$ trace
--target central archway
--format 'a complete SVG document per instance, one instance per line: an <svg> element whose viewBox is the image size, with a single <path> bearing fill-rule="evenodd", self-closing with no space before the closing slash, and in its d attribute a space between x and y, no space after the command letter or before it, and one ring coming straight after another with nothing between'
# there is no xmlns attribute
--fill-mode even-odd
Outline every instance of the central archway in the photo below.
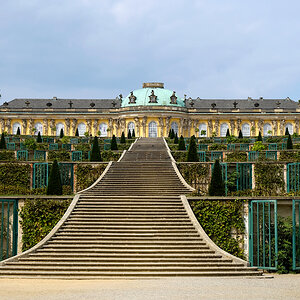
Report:
<svg viewBox="0 0 300 300"><path fill-rule="evenodd" d="M150 122L148 126L149 126L149 137L157 137L157 123L155 121L151 121L153 122Z"/></svg>

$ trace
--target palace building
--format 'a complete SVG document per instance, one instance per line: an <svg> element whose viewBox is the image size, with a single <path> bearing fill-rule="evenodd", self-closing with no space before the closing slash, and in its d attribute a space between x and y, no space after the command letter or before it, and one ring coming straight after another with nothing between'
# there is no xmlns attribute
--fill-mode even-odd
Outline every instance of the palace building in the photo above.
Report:
<svg viewBox="0 0 300 300"><path fill-rule="evenodd" d="M55 97L51 99L16 99L3 103L0 107L0 130L9 134L16 134L19 126L22 135L39 134L53 136L58 135L63 128L65 135L74 136L77 128L81 137L85 134L111 137L114 134L119 137L123 131L126 134L134 129L137 137L156 137L167 136L171 128L180 135L187 137L194 135L199 137L212 136L225 136L228 128L231 134L237 135L241 129L244 137L257 136L260 130L263 136L276 135L283 135L286 127L291 134L295 133L299 134L299 123L300 105L289 98L283 99L253 99L249 97L245 99L215 99L189 98L185 95L181 98L175 91L164 88L164 83L144 83L143 88L131 91L125 98L120 94L117 98L107 99L62 99Z"/></svg>

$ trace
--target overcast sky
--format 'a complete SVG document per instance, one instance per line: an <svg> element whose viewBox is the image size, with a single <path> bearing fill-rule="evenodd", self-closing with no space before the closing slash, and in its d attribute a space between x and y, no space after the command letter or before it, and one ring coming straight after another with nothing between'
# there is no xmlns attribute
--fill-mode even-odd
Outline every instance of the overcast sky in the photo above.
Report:
<svg viewBox="0 0 300 300"><path fill-rule="evenodd" d="M255 97L300 99L300 0L259 0L145 0L1 0L0 11L0 91L2 95L1 103L16 98L50 98L54 96L64 98L114 98L121 93L126 96L130 91L141 87L143 82L153 81L164 82L166 88L174 90L181 96L208 98L240 98Z"/></svg>

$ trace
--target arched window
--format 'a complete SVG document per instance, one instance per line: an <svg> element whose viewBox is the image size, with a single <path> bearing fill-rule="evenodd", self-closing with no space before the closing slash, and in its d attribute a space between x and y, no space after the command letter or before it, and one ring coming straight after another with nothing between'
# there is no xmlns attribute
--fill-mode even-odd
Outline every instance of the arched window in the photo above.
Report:
<svg viewBox="0 0 300 300"><path fill-rule="evenodd" d="M36 129L34 134L37 135L38 135L38 133L39 131L42 136L43 134L43 125L39 122L37 122L34 126L35 130Z"/></svg>
<svg viewBox="0 0 300 300"><path fill-rule="evenodd" d="M263 135L266 136L271 136L272 134L272 128L270 124L269 123L265 123L267 124L264 124L263 129Z"/></svg>
<svg viewBox="0 0 300 300"><path fill-rule="evenodd" d="M292 131L294 131L293 126L291 123L287 123L285 126L285 131L287 127L288 129L288 131L291 136L294 132Z"/></svg>
<svg viewBox="0 0 300 300"><path fill-rule="evenodd" d="M176 122L172 122L171 125L171 129L173 129L175 134L177 133L178 136L178 123Z"/></svg>
<svg viewBox="0 0 300 300"><path fill-rule="evenodd" d="M200 125L199 123L199 136L202 137L207 137L207 125L205 123L201 123Z"/></svg>
<svg viewBox="0 0 300 300"><path fill-rule="evenodd" d="M12 130L12 134L16 135L19 127L21 132L21 127L20 123L17 122L13 124Z"/></svg>
<svg viewBox="0 0 300 300"><path fill-rule="evenodd" d="M229 125L226 123L222 123L220 127L220 136L222 137L226 137L227 130L229 129Z"/></svg>
<svg viewBox="0 0 300 300"><path fill-rule="evenodd" d="M129 130L132 135L134 128L135 130L135 126L134 122L129 122L128 125L128 132Z"/></svg>
<svg viewBox="0 0 300 300"><path fill-rule="evenodd" d="M151 121L153 122L150 122L148 126L149 126L149 137L157 137L157 123L155 121Z"/></svg>
<svg viewBox="0 0 300 300"><path fill-rule="evenodd" d="M78 126L78 130L79 136L84 136L84 134L86 131L86 127L85 123L79 123Z"/></svg>
<svg viewBox="0 0 300 300"><path fill-rule="evenodd" d="M61 130L62 128L65 135L64 128L64 124L62 123L58 123L56 126L56 136L60 136L60 135Z"/></svg>
<svg viewBox="0 0 300 300"><path fill-rule="evenodd" d="M250 135L250 127L249 123L244 123L242 126L242 133L244 137L249 137Z"/></svg>
<svg viewBox="0 0 300 300"><path fill-rule="evenodd" d="M107 137L107 131L108 125L106 123L102 123L99 125L100 137Z"/></svg>

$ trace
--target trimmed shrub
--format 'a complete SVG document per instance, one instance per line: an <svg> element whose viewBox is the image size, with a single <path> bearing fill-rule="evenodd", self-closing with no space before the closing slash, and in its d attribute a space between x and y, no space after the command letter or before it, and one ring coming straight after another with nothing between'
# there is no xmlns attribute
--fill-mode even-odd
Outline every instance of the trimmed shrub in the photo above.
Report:
<svg viewBox="0 0 300 300"><path fill-rule="evenodd" d="M0 149L6 149L6 145L4 133L2 133L1 136L0 145Z"/></svg>
<svg viewBox="0 0 300 300"><path fill-rule="evenodd" d="M230 132L228 127L226 134L226 137L230 137Z"/></svg>
<svg viewBox="0 0 300 300"><path fill-rule="evenodd" d="M171 138L171 128L169 131L168 137Z"/></svg>
<svg viewBox="0 0 300 300"><path fill-rule="evenodd" d="M47 191L47 195L62 195L62 186L60 172L57 160L54 160L53 164L52 165L48 182Z"/></svg>
<svg viewBox="0 0 300 300"><path fill-rule="evenodd" d="M241 129L239 132L238 138L241 139L243 138L243 135Z"/></svg>
<svg viewBox="0 0 300 300"><path fill-rule="evenodd" d="M118 150L118 148L116 138L114 134L111 140L111 150Z"/></svg>
<svg viewBox="0 0 300 300"><path fill-rule="evenodd" d="M190 140L189 146L188 148L187 161L190 162L198 162L199 160L198 154L197 151L196 139L194 135L193 135Z"/></svg>
<svg viewBox="0 0 300 300"><path fill-rule="evenodd" d="M135 129L133 129L132 132L132 138L135 138Z"/></svg>
<svg viewBox="0 0 300 300"><path fill-rule="evenodd" d="M37 143L42 143L42 138L39 130L38 134L36 142L37 140Z"/></svg>
<svg viewBox="0 0 300 300"><path fill-rule="evenodd" d="M285 130L285 135L288 136L286 135L290 135L288 128L287 126Z"/></svg>
<svg viewBox="0 0 300 300"><path fill-rule="evenodd" d="M221 166L219 162L219 160L216 160L214 164L211 180L209 187L209 195L212 196L225 196L225 185L223 181L222 175L222 171Z"/></svg>
<svg viewBox="0 0 300 300"><path fill-rule="evenodd" d="M174 144L178 144L178 142L179 142L177 133L175 133L174 142Z"/></svg>
<svg viewBox="0 0 300 300"><path fill-rule="evenodd" d="M126 143L125 136L124 132L122 132L120 142L121 144L125 144Z"/></svg>
<svg viewBox="0 0 300 300"><path fill-rule="evenodd" d="M90 159L90 161L102 161L99 145L98 144L98 140L97 136L95 136L93 142L91 154Z"/></svg>
<svg viewBox="0 0 300 300"><path fill-rule="evenodd" d="M75 134L76 137L79 137L79 132L77 127Z"/></svg>
<svg viewBox="0 0 300 300"><path fill-rule="evenodd" d="M259 134L257 138L257 141L261 141L262 142L263 141L262 136L260 131L259 130Z"/></svg>
<svg viewBox="0 0 300 300"><path fill-rule="evenodd" d="M20 135L21 134L20 131L20 126L19 128L18 126L16 135Z"/></svg>
<svg viewBox="0 0 300 300"><path fill-rule="evenodd" d="M64 137L64 133L63 128L61 128L60 133L60 138L63 138Z"/></svg>
<svg viewBox="0 0 300 300"><path fill-rule="evenodd" d="M290 134L288 134L287 147L287 149L293 149L293 144L292 139Z"/></svg>
<svg viewBox="0 0 300 300"><path fill-rule="evenodd" d="M127 138L130 139L132 138L131 131L129 129L128 132Z"/></svg>
<svg viewBox="0 0 300 300"><path fill-rule="evenodd" d="M179 139L178 148L178 150L185 151L186 149L185 141L182 135L181 136Z"/></svg>
<svg viewBox="0 0 300 300"><path fill-rule="evenodd" d="M175 130L171 129L171 133L170 138L173 139L174 139L175 135L174 131Z"/></svg>

